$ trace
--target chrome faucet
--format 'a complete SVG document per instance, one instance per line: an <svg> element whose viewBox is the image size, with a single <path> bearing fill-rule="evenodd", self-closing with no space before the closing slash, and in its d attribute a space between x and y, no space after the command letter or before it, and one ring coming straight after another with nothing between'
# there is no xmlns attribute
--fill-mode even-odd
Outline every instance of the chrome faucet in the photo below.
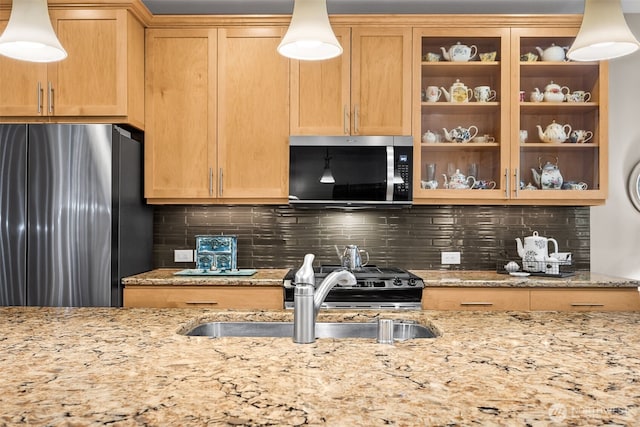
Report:
<svg viewBox="0 0 640 427"><path fill-rule="evenodd" d="M315 256L312 254L305 255L302 267L296 272L294 282L295 286L294 295L294 316L293 341L297 343L311 343L315 341L315 325L317 316L323 302L331 289L338 284L345 285L352 285L356 284L356 278L349 270L337 270L329 273L319 286L315 289L315 279L312 264Z"/></svg>

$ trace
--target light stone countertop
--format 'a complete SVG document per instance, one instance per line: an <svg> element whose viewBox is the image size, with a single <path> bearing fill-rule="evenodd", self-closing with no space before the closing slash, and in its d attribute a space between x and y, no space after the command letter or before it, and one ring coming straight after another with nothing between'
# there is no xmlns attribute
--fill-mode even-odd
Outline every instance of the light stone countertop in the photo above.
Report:
<svg viewBox="0 0 640 427"><path fill-rule="evenodd" d="M410 271L422 278L425 283L425 287L559 287L582 288L596 287L603 288L619 288L640 287L640 281L626 278L617 277L585 271L578 271L572 276L562 278L558 277L549 277L533 275L525 277L517 277L506 274L500 274L494 271L466 271L416 270Z"/></svg>
<svg viewBox="0 0 640 427"><path fill-rule="evenodd" d="M515 277L505 274L499 274L494 271L483 271L477 270L467 271L445 270L409 270L424 280L426 287L579 287L628 287L640 287L640 281L588 272L577 272L574 276L562 278L534 276L524 277ZM288 271L287 269L258 269L256 274L252 276L223 276L219 277L205 276L175 276L174 273L181 270L162 268L132 276L123 279L124 285L161 286L178 285L228 286L232 285L251 286L282 286L284 277Z"/></svg>
<svg viewBox="0 0 640 427"><path fill-rule="evenodd" d="M166 426L265 426L269 425L352 426L480 425L484 426L615 425L635 426L640 414L640 313L474 312L385 312L384 318L408 318L432 324L443 334L438 338L381 345L369 340L343 339L320 339L309 345L294 344L289 338L223 338L187 337L176 333L204 320L290 320L292 312L240 312L199 309L143 309L0 307L0 425L57 426L61 425ZM380 312L364 310L357 313L323 311L320 320L370 320Z"/></svg>
<svg viewBox="0 0 640 427"><path fill-rule="evenodd" d="M179 285L233 286L282 286L284 278L289 269L258 269L254 275L248 276L176 276L175 273L181 271L181 269L160 268L121 279L124 285L161 286L172 285L181 286Z"/></svg>

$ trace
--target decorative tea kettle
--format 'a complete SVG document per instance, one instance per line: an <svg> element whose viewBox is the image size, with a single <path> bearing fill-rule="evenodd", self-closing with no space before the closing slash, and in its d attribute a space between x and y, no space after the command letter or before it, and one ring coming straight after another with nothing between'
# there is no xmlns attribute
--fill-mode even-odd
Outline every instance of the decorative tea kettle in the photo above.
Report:
<svg viewBox="0 0 640 427"><path fill-rule="evenodd" d="M544 101L549 102L563 102L568 94L572 91L566 86L560 86L552 81L547 85L545 87L545 91L543 97Z"/></svg>
<svg viewBox="0 0 640 427"><path fill-rule="evenodd" d="M458 79L457 78L450 88L450 93L443 87L440 87L447 101L452 102L467 102L471 99L473 95L473 91Z"/></svg>
<svg viewBox="0 0 640 427"><path fill-rule="evenodd" d="M369 261L369 255L367 251L363 249L359 249L357 245L347 245L342 253L340 251L336 244L335 246L336 252L341 262L342 266L350 270L356 270L361 268L367 265ZM363 264L361 254L363 254L366 256L366 260Z"/></svg>
<svg viewBox="0 0 640 427"><path fill-rule="evenodd" d="M466 62L476 56L477 50L477 46L473 45L469 46L457 42L454 46L453 44L447 51L444 47L441 47L443 54L444 59L448 61L457 62Z"/></svg>
<svg viewBox="0 0 640 427"><path fill-rule="evenodd" d="M446 140L450 142L468 142L476 136L478 132L478 128L472 124L469 128L465 128L461 126L456 127L449 131L445 128L443 128L444 135Z"/></svg>
<svg viewBox="0 0 640 427"><path fill-rule="evenodd" d="M563 143L568 139L572 129L572 127L568 124L563 125L557 124L554 119L551 124L549 124L543 132L541 125L536 125L538 131L539 137L543 142L554 143Z"/></svg>
<svg viewBox="0 0 640 427"><path fill-rule="evenodd" d="M556 164L548 162L542 167L541 158L539 158L539 171L533 168L530 170L532 171L534 180L540 189L561 189L563 182L563 178L558 167L558 158L556 158Z"/></svg>
<svg viewBox="0 0 640 427"><path fill-rule="evenodd" d="M520 238L516 238L518 255L523 259L523 270L531 272L542 272L546 271L546 263L554 260L549 257L548 247L549 243L553 243L554 249L554 253L558 253L558 245L556 239L539 236L537 231L534 231L532 236L524 237L524 245Z"/></svg>
<svg viewBox="0 0 640 427"><path fill-rule="evenodd" d="M544 50L539 47L535 47L540 56L542 61L560 62L565 60L565 52L569 47L565 47L557 46L552 43L552 45Z"/></svg>
<svg viewBox="0 0 640 427"><path fill-rule="evenodd" d="M461 173L459 169L456 169L456 172L448 178L446 174L443 174L444 180L444 188L453 189L468 189L474 187L476 183L476 178L472 176L467 177Z"/></svg>

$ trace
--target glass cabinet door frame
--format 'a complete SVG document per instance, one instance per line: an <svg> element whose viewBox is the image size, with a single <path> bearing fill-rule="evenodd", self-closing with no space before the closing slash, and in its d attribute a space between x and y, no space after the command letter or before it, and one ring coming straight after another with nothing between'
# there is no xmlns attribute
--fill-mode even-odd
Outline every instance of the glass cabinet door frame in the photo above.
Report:
<svg viewBox="0 0 640 427"><path fill-rule="evenodd" d="M414 198L419 202L435 203L440 202L466 204L482 203L488 200L506 201L510 195L508 172L510 149L510 105L512 101L510 90L511 41L509 28L492 27L488 28L467 28L457 31L447 28L414 28L413 38L415 71L413 77L414 133ZM489 85L497 91L496 100L481 103L473 99L467 103L454 103L441 99L437 102L423 102L423 90L431 83L447 90L458 79L471 89L480 85ZM479 172L478 180L495 181L495 189L443 189L443 174L448 174L447 165L453 162L463 175L468 175L467 164L477 160ZM427 129L439 133L442 140L444 127L448 130L458 126L469 128L473 125L478 127L478 136L487 135L496 142L478 142L470 141L461 143L449 142L424 143L421 138ZM458 42L469 46L476 45L478 52L469 62L444 61L442 47L447 50ZM426 178L425 166L429 163L429 155L436 159L437 189L427 189L420 187ZM496 51L495 61L478 61L479 54ZM440 62L430 62L422 56L428 53L439 54L441 58Z"/></svg>

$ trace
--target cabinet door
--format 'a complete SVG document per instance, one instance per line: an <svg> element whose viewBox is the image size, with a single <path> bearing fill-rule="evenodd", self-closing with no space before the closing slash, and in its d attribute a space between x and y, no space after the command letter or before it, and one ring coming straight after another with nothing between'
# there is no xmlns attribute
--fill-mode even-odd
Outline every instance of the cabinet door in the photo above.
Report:
<svg viewBox="0 0 640 427"><path fill-rule="evenodd" d="M334 31L343 49L343 54L333 59L321 61L291 61L291 135L349 135L350 131L351 104L350 95L350 62L351 49L350 28L334 27Z"/></svg>
<svg viewBox="0 0 640 427"><path fill-rule="evenodd" d="M375 28L353 28L351 62L352 75L351 86L352 109L351 120L351 135L411 135L411 49L412 31L410 27L402 28Z"/></svg>
<svg viewBox="0 0 640 427"><path fill-rule="evenodd" d="M214 196L215 180L215 146L216 88L216 30L198 29L175 30L171 29L155 29L146 31L146 97L145 174L145 198L210 198Z"/></svg>
<svg viewBox="0 0 640 427"><path fill-rule="evenodd" d="M218 29L218 71L219 75L218 114L218 196L227 199L277 199L281 202L286 202L288 173L289 102L289 60L277 53L276 49L286 28L238 28L238 29Z"/></svg>
<svg viewBox="0 0 640 427"><path fill-rule="evenodd" d="M48 103L50 114L61 116L104 116L127 115L127 10L62 10L51 13L58 38L68 54L67 59L48 65L48 76L51 86Z"/></svg>
<svg viewBox="0 0 640 427"><path fill-rule="evenodd" d="M415 68L413 92L416 115L414 124L415 134L415 179L414 201L418 203L422 200L470 203L481 203L487 200L505 201L509 195L506 171L509 166L510 143L510 82L509 75L510 53L510 31L505 28L468 29L455 32L446 28L414 29L414 58ZM451 52L458 48L458 44L467 46L467 61L448 61L442 51ZM482 88L489 91L490 97L477 99ZM454 88L465 95L461 99L453 95Z"/></svg>
<svg viewBox="0 0 640 427"><path fill-rule="evenodd" d="M44 96L47 85L47 64L42 64L16 60L0 55L0 116L34 116L46 114L44 104ZM0 16L0 34L4 31L9 19L8 13Z"/></svg>
<svg viewBox="0 0 640 427"><path fill-rule="evenodd" d="M608 101L607 97L608 61L597 62L545 61L538 49L543 50L552 46L571 46L578 28L514 28L512 32L512 70L512 92L514 109L511 138L514 143L511 160L513 181L511 198L532 202L541 201L552 204L572 205L584 205L602 203L607 196L608 128ZM585 102L569 102L561 97L559 102L544 100L537 102L531 99L531 93L536 91L545 92L545 88L552 83L559 85L564 92L587 91L590 97ZM557 166L559 173L548 174L538 183L535 176L548 161L551 166ZM572 133L575 129L590 133L589 141L574 141ZM533 185L544 190L540 191L519 188L521 183ZM520 60L527 54L537 55L533 61ZM582 186L568 186L572 183L585 183L586 189ZM521 131L526 135L526 139L520 140Z"/></svg>

